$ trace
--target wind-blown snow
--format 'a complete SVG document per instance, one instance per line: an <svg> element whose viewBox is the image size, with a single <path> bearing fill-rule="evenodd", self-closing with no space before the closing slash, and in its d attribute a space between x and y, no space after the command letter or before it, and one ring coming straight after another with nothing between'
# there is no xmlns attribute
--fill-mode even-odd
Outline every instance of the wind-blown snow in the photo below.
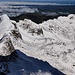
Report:
<svg viewBox="0 0 75 75"><path fill-rule="evenodd" d="M61 16L57 18L59 19L49 20L44 22L40 24L37 24L28 19L20 20L20 21L16 23L16 22L11 20L10 22L10 19L6 16L8 15L5 15L1 16L0 31L0 37L2 41L3 37L5 33L10 39L15 49L19 49L20 50L24 53L30 56L40 59L44 61L46 61L64 73L64 74L69 75L74 75L75 73L75 60L74 62L75 58L75 32L74 34L75 30L75 15L73 14L72 14L67 17L63 17ZM0 50L3 46L5 45L0 45ZM7 49L6 49L7 51L9 50ZM2 52L1 55L3 55ZM9 55L11 54L9 53L8 53ZM3 44L5 44L4 42Z"/></svg>

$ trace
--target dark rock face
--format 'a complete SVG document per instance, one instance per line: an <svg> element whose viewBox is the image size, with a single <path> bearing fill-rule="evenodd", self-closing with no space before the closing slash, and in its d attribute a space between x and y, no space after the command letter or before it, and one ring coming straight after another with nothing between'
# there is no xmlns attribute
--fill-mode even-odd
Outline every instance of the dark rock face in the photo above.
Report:
<svg viewBox="0 0 75 75"><path fill-rule="evenodd" d="M35 73L34 74L35 75L36 72L37 73L40 69L43 73L47 72L53 75L64 75L64 74L55 68L48 64L48 63L41 60L36 59L32 57L30 57L24 54L18 50L14 51L11 55L4 57L6 56L0 56L0 75L30 75L31 73Z"/></svg>
<svg viewBox="0 0 75 75"><path fill-rule="evenodd" d="M42 21L46 21L50 19L58 18L60 15L50 16L52 15L48 16L41 13L25 13L27 14L22 14L16 17L11 17L9 18L18 22L20 21L18 20L22 20L26 19L24 18L29 19L38 24L44 22ZM62 17L63 16L68 16L68 14L64 14L64 15L62 13Z"/></svg>
<svg viewBox="0 0 75 75"><path fill-rule="evenodd" d="M41 29L37 29L37 32L35 29L31 29L27 32L30 33L32 33L32 35L37 34L37 35L41 35L42 34L43 36L43 30Z"/></svg>
<svg viewBox="0 0 75 75"><path fill-rule="evenodd" d="M22 37L18 30L16 29L15 29L11 31L12 34L15 39L19 38L22 39Z"/></svg>

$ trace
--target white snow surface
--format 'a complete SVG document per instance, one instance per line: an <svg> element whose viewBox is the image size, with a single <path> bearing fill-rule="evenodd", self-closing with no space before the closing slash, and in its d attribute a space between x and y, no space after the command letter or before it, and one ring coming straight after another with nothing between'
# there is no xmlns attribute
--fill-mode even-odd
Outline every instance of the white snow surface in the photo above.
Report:
<svg viewBox="0 0 75 75"><path fill-rule="evenodd" d="M3 35L7 33L9 33L7 32L11 30L14 29L14 27L9 18L6 14L5 14L1 16L0 21L0 37L1 39Z"/></svg>
<svg viewBox="0 0 75 75"><path fill-rule="evenodd" d="M58 69L62 72L67 75L75 75L75 15L73 14L72 14L67 17L61 17L63 16L58 17L58 19L51 20L51 19L40 24L37 24L28 19L21 20L18 22L13 21L9 19L7 15L5 15L5 14L1 16L0 31L0 55L5 56L9 55L14 51L14 47L16 49L22 50L21 51L29 56L40 59L44 61L46 61L54 67ZM6 44L3 39L5 38L3 37L9 37L11 41L12 44L10 45L6 45ZM6 51L4 51L4 46L7 49L5 49ZM10 42L8 41L10 40L6 39L7 42ZM11 49L9 48L12 47ZM3 53L5 52L5 54Z"/></svg>

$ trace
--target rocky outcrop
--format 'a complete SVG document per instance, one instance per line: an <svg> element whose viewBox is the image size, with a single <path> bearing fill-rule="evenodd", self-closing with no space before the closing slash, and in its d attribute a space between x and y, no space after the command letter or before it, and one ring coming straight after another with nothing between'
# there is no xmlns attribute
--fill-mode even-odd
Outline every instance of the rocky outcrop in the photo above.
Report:
<svg viewBox="0 0 75 75"><path fill-rule="evenodd" d="M22 51L22 52L34 57L48 62L52 65L57 68L64 73L68 75L74 75L75 73L74 68L75 70L75 60L74 62L75 56L75 32L74 34L75 30L75 15L72 14L67 17L61 17L63 16L58 17L58 19L51 20L51 19L40 24L37 24L28 19L20 20L18 23L14 21L11 22L7 15L2 16L3 18L1 23L0 24L1 28L0 26L0 55L3 56L7 56L11 54L16 49L18 49ZM15 48L14 50L14 46Z"/></svg>
<svg viewBox="0 0 75 75"><path fill-rule="evenodd" d="M0 38L0 55L5 56L9 55L14 51L15 51L14 47L9 36L4 35L2 38L1 40Z"/></svg>

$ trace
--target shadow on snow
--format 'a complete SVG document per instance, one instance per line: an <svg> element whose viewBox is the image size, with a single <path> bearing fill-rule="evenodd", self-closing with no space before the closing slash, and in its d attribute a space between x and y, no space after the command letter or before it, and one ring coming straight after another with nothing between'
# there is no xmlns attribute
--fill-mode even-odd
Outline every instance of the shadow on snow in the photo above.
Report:
<svg viewBox="0 0 75 75"><path fill-rule="evenodd" d="M48 63L41 60L35 59L37 58L30 57L23 53L19 50L14 51L11 55L4 57L5 56L0 56L0 75L30 75L32 73L36 74L40 69L40 72L45 73L47 72L51 74L52 75L66 75L64 74L57 69L53 67Z"/></svg>

